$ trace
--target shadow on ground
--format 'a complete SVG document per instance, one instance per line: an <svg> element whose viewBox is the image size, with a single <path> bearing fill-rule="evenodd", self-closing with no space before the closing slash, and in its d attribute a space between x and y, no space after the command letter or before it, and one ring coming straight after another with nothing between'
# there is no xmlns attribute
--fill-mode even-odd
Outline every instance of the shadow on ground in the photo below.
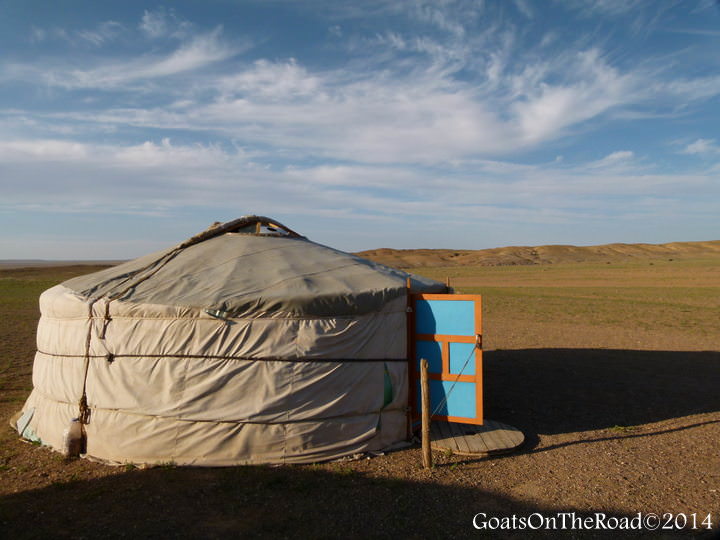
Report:
<svg viewBox="0 0 720 540"><path fill-rule="evenodd" d="M720 394L717 390L717 382L720 378L720 352L679 352L583 349L527 349L488 351L484 352L485 417L512 424L529 434L554 434L604 429L619 426L632 426L696 414L720 411Z"/></svg>
<svg viewBox="0 0 720 540"><path fill-rule="evenodd" d="M338 472L302 467L240 467L221 469L183 469L179 468L138 470L100 479L72 482L0 498L0 529L10 538L226 538L230 537L307 538L366 538L371 537L416 538L485 536L488 532L473 529L473 517L482 511L489 517L528 516L536 512L553 515L559 510L525 504L475 488L374 478L355 472L347 466L338 465ZM558 531L496 531L492 536L506 538L557 537ZM607 538L607 531L582 531L582 537ZM561 512L572 512L573 508L563 508Z"/></svg>
<svg viewBox="0 0 720 540"><path fill-rule="evenodd" d="M239 467L219 469L162 468L130 471L102 478L61 483L0 498L0 535L4 538L203 538L258 537L362 538L375 537L411 538L488 536L487 532L473 529L473 516L481 512L495 517L577 511L570 507L555 508L517 500L476 487L448 485L446 476L424 482L374 477L340 462L326 467ZM720 410L720 392L716 392L720 374L720 352L665 352L610 350L535 349L485 352L485 390L486 416L515 425L527 433L554 434L635 425ZM559 531L504 530L488 535L499 538L556 538ZM619 531L566 531L561 537L604 538L620 536ZM695 537L710 538L714 534L709 532ZM637 537L641 532L633 531L626 536Z"/></svg>

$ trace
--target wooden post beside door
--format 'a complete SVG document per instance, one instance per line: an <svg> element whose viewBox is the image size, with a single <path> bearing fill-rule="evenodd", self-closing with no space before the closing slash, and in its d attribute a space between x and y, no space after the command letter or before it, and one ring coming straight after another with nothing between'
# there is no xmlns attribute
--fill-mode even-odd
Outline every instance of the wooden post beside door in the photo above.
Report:
<svg viewBox="0 0 720 540"><path fill-rule="evenodd" d="M427 469L432 468L432 457L430 443L430 394L428 374L428 359L422 358L420 363L421 371L421 398L422 432L421 434L423 467Z"/></svg>

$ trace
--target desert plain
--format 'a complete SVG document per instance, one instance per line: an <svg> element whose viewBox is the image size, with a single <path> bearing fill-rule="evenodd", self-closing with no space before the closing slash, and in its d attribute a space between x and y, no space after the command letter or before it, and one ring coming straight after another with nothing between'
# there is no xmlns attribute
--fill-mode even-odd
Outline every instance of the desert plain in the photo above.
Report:
<svg viewBox="0 0 720 540"><path fill-rule="evenodd" d="M20 441L7 422L21 407L31 389L39 293L60 281L101 268L90 265L0 266L0 534L4 538L72 538L383 537L408 538L492 536L510 538L712 537L720 527L720 241L657 245L567 246L522 247L480 251L428 250L372 250L361 256L443 281L448 278L456 292L483 295L484 401L486 417L513 425L525 433L526 444L511 454L475 458L434 451L434 468L423 470L418 445L374 457L301 466L210 468L179 468L170 463L156 468L112 467L81 459L69 460L47 448ZM597 511L620 519L643 513L685 515L689 520L684 530L647 531L553 530L480 531L473 527L474 516L593 515Z"/></svg>

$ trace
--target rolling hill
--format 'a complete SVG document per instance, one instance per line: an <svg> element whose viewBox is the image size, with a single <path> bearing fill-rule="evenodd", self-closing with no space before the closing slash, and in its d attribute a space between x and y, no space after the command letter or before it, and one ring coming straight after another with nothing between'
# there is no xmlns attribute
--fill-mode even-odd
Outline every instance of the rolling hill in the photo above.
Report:
<svg viewBox="0 0 720 540"><path fill-rule="evenodd" d="M360 252L356 255L390 266L402 268L425 267L533 265L590 262L614 262L636 259L641 260L682 259L712 257L720 257L720 240L695 242L677 242L662 244L631 244L617 243L604 245L580 247L571 245L517 246L477 250L425 249L399 249L383 248Z"/></svg>

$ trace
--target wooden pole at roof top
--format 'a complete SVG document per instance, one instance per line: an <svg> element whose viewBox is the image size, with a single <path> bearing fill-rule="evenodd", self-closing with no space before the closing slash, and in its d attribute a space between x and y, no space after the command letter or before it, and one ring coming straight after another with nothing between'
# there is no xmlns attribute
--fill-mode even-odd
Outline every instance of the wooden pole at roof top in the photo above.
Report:
<svg viewBox="0 0 720 540"><path fill-rule="evenodd" d="M430 395L428 375L428 359L422 358L420 363L421 371L421 398L422 420L422 456L423 466L426 470L432 468L432 457L430 443Z"/></svg>

